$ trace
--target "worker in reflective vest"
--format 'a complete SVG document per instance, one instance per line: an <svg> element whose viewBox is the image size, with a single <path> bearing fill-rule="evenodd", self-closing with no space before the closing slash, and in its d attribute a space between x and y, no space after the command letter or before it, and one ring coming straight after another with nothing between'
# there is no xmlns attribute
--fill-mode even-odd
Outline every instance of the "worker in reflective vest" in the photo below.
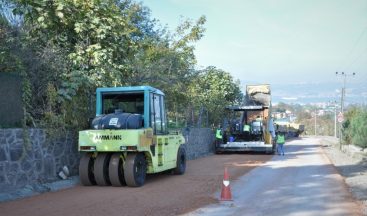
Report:
<svg viewBox="0 0 367 216"><path fill-rule="evenodd" d="M220 126L219 126L216 131L216 138L222 140L223 136L222 134L222 130Z"/></svg>
<svg viewBox="0 0 367 216"><path fill-rule="evenodd" d="M223 134L222 129L220 124L216 130L216 135L215 133L216 137L216 146L218 146L223 143Z"/></svg>
<svg viewBox="0 0 367 216"><path fill-rule="evenodd" d="M279 132L276 136L277 151L278 155L283 155L284 157L284 151L285 137L285 133L283 132Z"/></svg>
<svg viewBox="0 0 367 216"><path fill-rule="evenodd" d="M249 134L250 132L250 128L251 130L250 125L246 124L245 124L243 128L243 132L246 134Z"/></svg>

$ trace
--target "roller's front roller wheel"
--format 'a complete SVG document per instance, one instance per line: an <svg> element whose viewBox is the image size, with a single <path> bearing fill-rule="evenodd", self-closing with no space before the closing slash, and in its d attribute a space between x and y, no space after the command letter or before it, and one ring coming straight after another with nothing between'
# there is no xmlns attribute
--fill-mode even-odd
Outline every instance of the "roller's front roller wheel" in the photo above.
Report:
<svg viewBox="0 0 367 216"><path fill-rule="evenodd" d="M177 155L176 168L174 170L174 174L181 175L185 173L186 167L186 152L184 148L183 147L179 147Z"/></svg>
<svg viewBox="0 0 367 216"><path fill-rule="evenodd" d="M94 175L94 163L95 159L91 156L94 154L90 153L84 153L81 158L80 160L79 167L79 172L80 180L81 184L85 186L89 186L96 185L96 183Z"/></svg>
<svg viewBox="0 0 367 216"><path fill-rule="evenodd" d="M94 174L97 185L102 186L106 186L111 185L111 184L108 172L109 170L109 163L111 156L111 154L109 153L99 153L97 156L97 157L94 164Z"/></svg>
<svg viewBox="0 0 367 216"><path fill-rule="evenodd" d="M123 167L124 171L124 177L127 185L131 187L138 187L142 186L145 182L146 174L146 168L147 170L146 162L144 154L140 153L130 153L132 154L128 154L125 162Z"/></svg>
<svg viewBox="0 0 367 216"><path fill-rule="evenodd" d="M121 153L115 153L113 154L112 154L109 165L109 176L112 186L117 186L117 187L126 185L123 168L123 161Z"/></svg>

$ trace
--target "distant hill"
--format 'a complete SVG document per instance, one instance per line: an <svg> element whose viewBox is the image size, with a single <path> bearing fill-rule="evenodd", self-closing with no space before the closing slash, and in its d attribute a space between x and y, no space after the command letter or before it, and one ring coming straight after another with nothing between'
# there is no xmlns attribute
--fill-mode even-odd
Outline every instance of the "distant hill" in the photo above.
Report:
<svg viewBox="0 0 367 216"><path fill-rule="evenodd" d="M271 84L272 95L272 99L273 103L283 102L288 103L298 103L302 104L313 103L320 103L334 101L340 102L342 84L340 82L320 83L304 83L282 84ZM367 81L364 83L360 82L356 83L347 83L347 88L345 104L363 104L367 105ZM254 83L252 82L240 81L244 86L248 83Z"/></svg>

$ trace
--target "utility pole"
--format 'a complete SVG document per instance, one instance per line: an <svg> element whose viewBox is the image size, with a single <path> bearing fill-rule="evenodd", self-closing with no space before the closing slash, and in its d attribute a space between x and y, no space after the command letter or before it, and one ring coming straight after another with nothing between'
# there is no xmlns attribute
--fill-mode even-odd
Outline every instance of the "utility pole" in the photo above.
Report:
<svg viewBox="0 0 367 216"><path fill-rule="evenodd" d="M317 108L315 108L315 112L314 125L314 133L316 137L317 134Z"/></svg>
<svg viewBox="0 0 367 216"><path fill-rule="evenodd" d="M332 107L334 112L334 136L336 139L337 135L337 102L336 100L334 101L329 101L329 104L333 106Z"/></svg>
<svg viewBox="0 0 367 216"><path fill-rule="evenodd" d="M336 100L334 103L334 135L335 139L337 136L336 132L337 122L336 124L337 120L337 118L336 115L337 117L336 111L337 113L336 104Z"/></svg>
<svg viewBox="0 0 367 216"><path fill-rule="evenodd" d="M345 99L346 85L346 78L349 76L355 76L356 74L357 73L348 74L344 72L338 73L340 72L336 72L336 76L342 76L343 78L343 85L341 93L341 112L344 116L344 103ZM339 138L340 148L341 150L342 142L342 133L341 128L342 130L342 125L340 122L339 127Z"/></svg>

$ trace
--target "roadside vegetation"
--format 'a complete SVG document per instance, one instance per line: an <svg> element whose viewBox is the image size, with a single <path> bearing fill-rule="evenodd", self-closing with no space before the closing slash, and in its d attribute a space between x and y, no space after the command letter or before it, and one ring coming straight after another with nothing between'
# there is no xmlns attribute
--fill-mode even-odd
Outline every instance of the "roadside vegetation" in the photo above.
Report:
<svg viewBox="0 0 367 216"><path fill-rule="evenodd" d="M345 143L350 143L359 146L363 148L367 148L367 111L366 107L352 107L347 111L346 115L346 119L343 125L344 139Z"/></svg>
<svg viewBox="0 0 367 216"><path fill-rule="evenodd" d="M204 35L206 18L202 16L197 20L184 19L174 31L170 31L151 16L149 8L133 0L80 1L70 0L42 0L38 1L28 0L0 0L0 72L17 73L22 77L24 112L24 127L69 128L79 129L88 127L88 119L94 115L95 89L101 87L149 85L165 91L170 125L175 127L211 125L219 123L223 113L223 104L231 104L241 99L242 96L238 82L227 72L212 66L199 70L194 53L195 45Z"/></svg>
<svg viewBox="0 0 367 216"><path fill-rule="evenodd" d="M319 107L311 105L288 104L280 103L274 107L274 111L284 112L288 110L295 114L296 118L296 123L305 125L305 130L304 134L309 135L315 135L315 114L317 111L318 115L316 118L316 134L320 136L334 136L335 124L335 115L334 110L330 110L320 115L319 111L320 109ZM344 115L344 121L341 125L341 129L344 144L353 144L359 146L363 148L367 148L367 108L364 106L348 106ZM337 121L336 128L336 134L339 138L339 124Z"/></svg>

